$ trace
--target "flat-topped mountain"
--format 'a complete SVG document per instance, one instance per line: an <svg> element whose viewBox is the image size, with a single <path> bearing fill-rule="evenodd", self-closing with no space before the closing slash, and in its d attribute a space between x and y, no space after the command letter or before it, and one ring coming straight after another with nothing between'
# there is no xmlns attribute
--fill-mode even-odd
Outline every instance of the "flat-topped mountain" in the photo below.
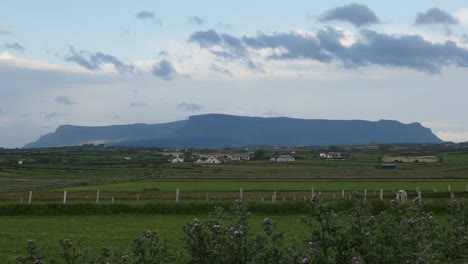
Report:
<svg viewBox="0 0 468 264"><path fill-rule="evenodd" d="M270 118L238 116L219 114L207 114L203 115L192 116L187 120L158 124L136 124L93 127L64 125L57 128L55 132L42 136L35 142L27 144L24 148L55 147L99 143L111 145L134 146L187 147L203 148L244 146L251 145L335 145L385 143L424 143L435 144L443 142L428 129L417 123L404 124L397 121L387 120L374 121L354 120L339 120L301 119L281 117L274 117Z"/></svg>

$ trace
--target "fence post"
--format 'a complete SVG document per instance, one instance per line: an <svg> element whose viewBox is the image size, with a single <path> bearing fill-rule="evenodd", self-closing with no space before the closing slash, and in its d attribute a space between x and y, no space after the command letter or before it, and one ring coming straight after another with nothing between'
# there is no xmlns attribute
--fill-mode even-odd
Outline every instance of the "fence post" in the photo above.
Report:
<svg viewBox="0 0 468 264"><path fill-rule="evenodd" d="M31 204L32 200L32 190L31 192L30 190L29 195L28 203Z"/></svg>
<svg viewBox="0 0 468 264"><path fill-rule="evenodd" d="M20 202L22 205L23 202L23 198L20 198Z"/></svg>
<svg viewBox="0 0 468 264"><path fill-rule="evenodd" d="M364 192L364 200L367 200L367 189L365 189Z"/></svg>
<svg viewBox="0 0 468 264"><path fill-rule="evenodd" d="M336 199L336 195L337 194L333 193L333 199Z"/></svg>
<svg viewBox="0 0 468 264"><path fill-rule="evenodd" d="M452 186L448 185L448 191L451 192L451 187Z"/></svg>
<svg viewBox="0 0 468 264"><path fill-rule="evenodd" d="M137 205L138 205L140 201L140 198L139 194L137 194L136 199Z"/></svg>
<svg viewBox="0 0 468 264"><path fill-rule="evenodd" d="M314 194L314 187L311 187L311 198L313 198Z"/></svg>
<svg viewBox="0 0 468 264"><path fill-rule="evenodd" d="M180 201L179 200L179 188L177 188L176 191L176 202Z"/></svg>
<svg viewBox="0 0 468 264"><path fill-rule="evenodd" d="M342 190L342 197L343 199L345 195L345 191L343 190Z"/></svg>
<svg viewBox="0 0 468 264"><path fill-rule="evenodd" d="M244 189L240 188L240 199L242 202L243 198L243 190Z"/></svg>
<svg viewBox="0 0 468 264"><path fill-rule="evenodd" d="M111 198L111 203L114 204L114 197Z"/></svg>
<svg viewBox="0 0 468 264"><path fill-rule="evenodd" d="M97 190L96 197L96 203L99 203L100 194L100 190Z"/></svg>
<svg viewBox="0 0 468 264"><path fill-rule="evenodd" d="M451 200L452 202L456 199L455 198L454 192L451 192Z"/></svg>
<svg viewBox="0 0 468 264"><path fill-rule="evenodd" d="M207 192L206 195L206 201L209 201L209 196Z"/></svg>
<svg viewBox="0 0 468 264"><path fill-rule="evenodd" d="M438 192L437 191L437 188L435 186L434 188L434 193Z"/></svg>
<svg viewBox="0 0 468 264"><path fill-rule="evenodd" d="M67 191L64 191L63 202L63 204L66 204L67 196Z"/></svg>
<svg viewBox="0 0 468 264"><path fill-rule="evenodd" d="M383 200L383 189L380 189L380 200Z"/></svg>
<svg viewBox="0 0 468 264"><path fill-rule="evenodd" d="M296 194L293 194L293 200L296 201Z"/></svg>

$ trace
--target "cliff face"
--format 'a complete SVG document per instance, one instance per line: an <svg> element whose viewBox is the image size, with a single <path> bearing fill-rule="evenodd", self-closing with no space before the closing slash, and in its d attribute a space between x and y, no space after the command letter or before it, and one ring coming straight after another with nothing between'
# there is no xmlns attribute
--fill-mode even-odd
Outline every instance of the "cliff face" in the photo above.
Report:
<svg viewBox="0 0 468 264"><path fill-rule="evenodd" d="M187 120L169 123L149 125L142 124L123 125L100 127L61 126L53 133L42 136L38 141L28 144L24 148L50 147L76 145L91 143L103 143L111 145L144 146L161 146L168 147L172 146L199 147L220 147L254 145L335 145L381 143L425 143L434 144L443 142L428 129L418 123L404 124L397 121L381 120L376 122L360 120L315 120L286 118L282 117L274 118L247 117L216 114L192 116Z"/></svg>

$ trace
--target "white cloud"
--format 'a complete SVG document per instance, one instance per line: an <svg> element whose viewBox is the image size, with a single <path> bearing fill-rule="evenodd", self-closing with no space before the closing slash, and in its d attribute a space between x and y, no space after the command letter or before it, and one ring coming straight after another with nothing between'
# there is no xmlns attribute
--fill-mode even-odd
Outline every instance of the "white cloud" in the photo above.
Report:
<svg viewBox="0 0 468 264"><path fill-rule="evenodd" d="M447 141L456 142L468 142L468 132L437 132L436 135L443 140Z"/></svg>
<svg viewBox="0 0 468 264"><path fill-rule="evenodd" d="M454 16L459 20L462 25L468 25L468 8L462 8L453 13Z"/></svg>

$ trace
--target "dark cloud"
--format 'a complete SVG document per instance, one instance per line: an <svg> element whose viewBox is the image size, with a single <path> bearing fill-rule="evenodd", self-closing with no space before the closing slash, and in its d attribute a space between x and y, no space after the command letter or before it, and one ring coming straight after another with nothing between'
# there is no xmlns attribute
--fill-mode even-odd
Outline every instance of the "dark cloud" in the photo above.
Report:
<svg viewBox="0 0 468 264"><path fill-rule="evenodd" d="M167 81L173 80L178 75L173 65L170 61L164 59L157 63L153 66L152 72L154 75Z"/></svg>
<svg viewBox="0 0 468 264"><path fill-rule="evenodd" d="M191 42L199 44L201 48L208 48L213 46L218 45L221 43L221 38L215 30L211 29L212 30L204 31L197 31L195 32L189 37L188 42Z"/></svg>
<svg viewBox="0 0 468 264"><path fill-rule="evenodd" d="M8 43L4 44L4 46L5 48L21 52L24 52L25 50L25 48L23 46L16 42L12 42L14 43Z"/></svg>
<svg viewBox="0 0 468 264"><path fill-rule="evenodd" d="M141 102L133 102L131 103L130 103L128 107L131 108L142 107L146 107L149 106L145 103Z"/></svg>
<svg viewBox="0 0 468 264"><path fill-rule="evenodd" d="M139 19L144 20L148 20L153 21L153 22L162 26L162 19L157 16L156 16L154 12L145 10L137 13L136 16Z"/></svg>
<svg viewBox="0 0 468 264"><path fill-rule="evenodd" d="M120 74L130 74L134 72L135 68L133 65L124 63L115 57L111 55L100 52L93 53L86 51L80 50L82 51L75 51L74 47L70 46L70 55L65 56L65 61L74 62L83 67L90 70L95 70L100 69L103 64L112 64L115 68Z"/></svg>
<svg viewBox="0 0 468 264"><path fill-rule="evenodd" d="M227 69L219 66L215 64L212 64L210 68L211 71L217 74L225 75L228 76L232 76L231 72Z"/></svg>
<svg viewBox="0 0 468 264"><path fill-rule="evenodd" d="M341 21L348 22L352 24L357 27L360 27L368 25L376 24L380 22L380 20L374 12L367 6L355 3L335 8L327 11L320 16L318 20L322 22L326 22L336 20Z"/></svg>
<svg viewBox="0 0 468 264"><path fill-rule="evenodd" d="M266 34L261 32L254 36L250 36L226 38L223 34L219 34L214 31L210 31L210 39L217 35L220 39L215 46L211 45L199 45L220 57L235 59L239 59L243 62L252 70L261 70L261 66L251 60L251 51L257 51L268 50L269 55L266 59L282 60L305 59L327 63L336 62L348 68L355 68L374 65L402 67L430 73L440 73L443 67L453 65L459 67L468 67L468 49L458 46L455 42L435 43L430 42L418 35L393 35L380 33L369 30L362 30L357 41L349 46L345 46L340 42L345 36L343 31L331 27L327 27L314 34L306 34L294 32ZM206 39L201 39L202 43L206 43Z"/></svg>
<svg viewBox="0 0 468 264"><path fill-rule="evenodd" d="M397 36L379 33L369 30L364 30L361 32L362 40L348 47L342 46L338 41L339 33L319 35L323 44L323 48L333 55L334 59L342 63L347 67L357 67L373 65L404 67L430 73L439 73L444 65L454 65L460 67L468 67L468 50L459 46L455 43L451 41L435 44L427 41L418 35L409 35Z"/></svg>
<svg viewBox="0 0 468 264"><path fill-rule="evenodd" d="M216 50L211 51L214 55L220 58L231 60L232 59L244 57L248 54L247 50L241 39L231 35L223 33L219 35L215 30L211 29L207 31L199 31L195 32L189 37L188 42L193 42L198 44L202 48L208 48L216 46L224 48L222 51Z"/></svg>
<svg viewBox="0 0 468 264"><path fill-rule="evenodd" d="M243 37L244 43L251 48L256 50L265 49L276 49L280 48L282 52L276 52L269 56L270 59L294 59L307 58L323 62L328 62L332 60L332 56L326 52L321 48L320 43L316 37L301 34L294 32L289 32L287 33L279 33L268 35L263 33L259 33L254 37Z"/></svg>
<svg viewBox="0 0 468 264"><path fill-rule="evenodd" d="M198 25L203 25L205 22L206 21L202 18L198 16L191 16L193 17L189 17L189 21L193 24Z"/></svg>
<svg viewBox="0 0 468 264"><path fill-rule="evenodd" d="M9 35L13 34L13 31L5 29L0 28L0 35Z"/></svg>
<svg viewBox="0 0 468 264"><path fill-rule="evenodd" d="M459 22L456 18L449 13L440 9L436 7L430 9L425 12L421 13L418 14L415 20L415 25L437 24L447 25L458 24Z"/></svg>
<svg viewBox="0 0 468 264"><path fill-rule="evenodd" d="M187 102L183 102L178 105L177 106L178 109L185 111L192 112L196 112L201 110L205 107L203 106L195 103Z"/></svg>
<svg viewBox="0 0 468 264"><path fill-rule="evenodd" d="M64 96L57 96L55 99L56 102L61 103L65 105L70 105L77 104L76 102L72 100L68 97Z"/></svg>

